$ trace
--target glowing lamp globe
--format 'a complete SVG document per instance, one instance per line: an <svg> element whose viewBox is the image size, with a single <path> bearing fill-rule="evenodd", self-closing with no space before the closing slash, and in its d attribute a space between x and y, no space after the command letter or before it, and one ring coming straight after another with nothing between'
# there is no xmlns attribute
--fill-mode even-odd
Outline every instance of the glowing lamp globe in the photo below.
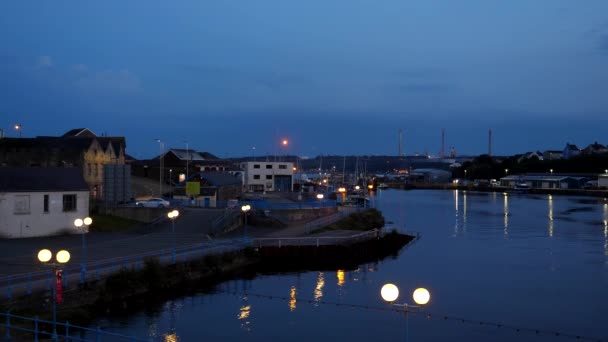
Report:
<svg viewBox="0 0 608 342"><path fill-rule="evenodd" d="M173 217L175 218L179 216L179 211L177 210L173 210L172 213L173 213Z"/></svg>
<svg viewBox="0 0 608 342"><path fill-rule="evenodd" d="M86 217L83 222L84 222L84 224L88 226L91 225L93 221L92 220L90 217Z"/></svg>
<svg viewBox="0 0 608 342"><path fill-rule="evenodd" d="M173 217L173 211L169 212L168 211L167 217L168 215L168 218L172 219Z"/></svg>
<svg viewBox="0 0 608 342"><path fill-rule="evenodd" d="M424 305L428 303L430 299L430 294L428 290L424 288L417 288L413 293L413 298L416 303L420 305Z"/></svg>
<svg viewBox="0 0 608 342"><path fill-rule="evenodd" d="M81 219L77 219L74 221L74 225L79 228L80 227L83 225L83 220Z"/></svg>
<svg viewBox="0 0 608 342"><path fill-rule="evenodd" d="M56 259L58 263L67 263L70 259L70 254L68 251L64 250L60 250L56 255Z"/></svg>
<svg viewBox="0 0 608 342"><path fill-rule="evenodd" d="M43 262L47 262L52 258L52 254L50 250L46 249L43 249L39 251L37 256L39 261Z"/></svg>
<svg viewBox="0 0 608 342"><path fill-rule="evenodd" d="M381 290L381 295L384 300L388 302L393 302L398 298L399 292L399 291L396 285L392 284L389 283L384 285Z"/></svg>

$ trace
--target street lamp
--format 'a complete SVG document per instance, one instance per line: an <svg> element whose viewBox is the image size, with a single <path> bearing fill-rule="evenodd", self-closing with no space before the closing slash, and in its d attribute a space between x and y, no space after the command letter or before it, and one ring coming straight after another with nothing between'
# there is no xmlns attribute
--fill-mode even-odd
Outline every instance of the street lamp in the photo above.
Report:
<svg viewBox="0 0 608 342"><path fill-rule="evenodd" d="M168 218L171 219L172 225L172 263L175 264L176 260L175 236L175 219L179 216L179 212L178 210L174 210L168 213Z"/></svg>
<svg viewBox="0 0 608 342"><path fill-rule="evenodd" d="M15 124L14 127L15 130L19 132L19 138L23 137L22 136L22 125L20 124Z"/></svg>
<svg viewBox="0 0 608 342"><path fill-rule="evenodd" d="M465 177L465 181L467 178L467 171L469 171L465 169L464 171Z"/></svg>
<svg viewBox="0 0 608 342"><path fill-rule="evenodd" d="M508 171L510 170L506 169L505 170L505 176L509 175L508 174Z"/></svg>
<svg viewBox="0 0 608 342"><path fill-rule="evenodd" d="M248 204L241 206L241 209L244 214L244 234L243 239L245 240L247 237L247 217L248 213L251 209L251 206Z"/></svg>
<svg viewBox="0 0 608 342"><path fill-rule="evenodd" d="M47 264L52 258L52 252L47 249L43 249L38 252L38 260L44 264L52 266L56 277L55 281L53 281L52 296L53 333L52 338L54 341L58 341L58 337L56 329L56 314L57 280L57 276L58 266L67 263L70 259L70 253L65 250L60 250L56 255L56 259L57 263L53 262L49 264Z"/></svg>
<svg viewBox="0 0 608 342"><path fill-rule="evenodd" d="M393 284L389 283L384 285L381 289L381 295L384 300L395 306L403 307L406 317L406 341L408 341L409 335L409 323L408 314L410 308L417 308L428 303L430 299L430 294L428 290L424 288L417 288L413 293L413 298L414 302L419 305L412 305L407 303L399 304L393 302L399 297L399 291L397 286Z"/></svg>
<svg viewBox="0 0 608 342"><path fill-rule="evenodd" d="M169 172L170 173L169 182L170 187L171 187L173 183L172 180L172 169L170 169Z"/></svg>
<svg viewBox="0 0 608 342"><path fill-rule="evenodd" d="M551 175L553 175L553 169L551 169L549 170Z"/></svg>
<svg viewBox="0 0 608 342"><path fill-rule="evenodd" d="M162 197L162 185L163 167L163 155L162 157L163 149L163 143L160 139L156 139L156 140L159 144L159 197Z"/></svg>
<svg viewBox="0 0 608 342"><path fill-rule="evenodd" d="M81 273L81 277L80 282L85 284L86 280L86 245L85 236L89 231L89 227L92 223L92 219L90 217L86 217L84 220L79 218L74 221L75 227L83 232L81 233L82 239L82 250Z"/></svg>

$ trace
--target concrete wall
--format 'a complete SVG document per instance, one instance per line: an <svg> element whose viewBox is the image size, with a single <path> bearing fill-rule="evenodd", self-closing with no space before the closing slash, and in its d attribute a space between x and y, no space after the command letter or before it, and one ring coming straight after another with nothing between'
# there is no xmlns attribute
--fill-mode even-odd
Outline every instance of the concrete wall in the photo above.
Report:
<svg viewBox="0 0 608 342"><path fill-rule="evenodd" d="M80 232L74 227L74 220L78 218L86 218L89 214L89 191L71 191L69 192L30 192L8 193L0 193L0 236L6 238L18 238L53 235L64 233L76 233ZM76 211L63 212L63 194L76 194ZM44 194L49 196L48 206L49 204L48 212L44 212Z"/></svg>
<svg viewBox="0 0 608 342"><path fill-rule="evenodd" d="M246 191L253 191L254 188L258 187L264 191L275 191L274 182L274 176L291 176L291 185L290 189L293 190L293 163L289 162L267 162L261 161L259 162L245 162L241 163L241 168L245 171L244 182Z"/></svg>

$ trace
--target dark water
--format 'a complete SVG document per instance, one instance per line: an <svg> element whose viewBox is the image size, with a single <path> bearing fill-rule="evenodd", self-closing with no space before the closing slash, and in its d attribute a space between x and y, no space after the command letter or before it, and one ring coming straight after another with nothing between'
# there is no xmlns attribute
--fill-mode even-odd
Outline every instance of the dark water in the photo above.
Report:
<svg viewBox="0 0 608 342"><path fill-rule="evenodd" d="M410 314L407 321L409 341L560 341L577 340L561 334L580 335L608 339L608 201L584 198L442 191L406 191L386 190L377 194L377 202L386 219L398 227L420 232L423 237L396 258L361 266L358 270L262 276L250 281L236 281L224 284L213 294L202 294L165 303L158 312L137 314L127 318L103 318L98 324L117 332L152 338L158 341L209 341L219 340L226 341L402 341L406 339L406 318L402 312L391 311L391 306L382 300L379 293L383 284L390 282L399 286L401 294L397 301L412 303L411 292L417 287L426 287L431 293L431 301L423 310L432 315ZM478 322L501 322L501 327ZM532 328L519 331L514 328Z"/></svg>

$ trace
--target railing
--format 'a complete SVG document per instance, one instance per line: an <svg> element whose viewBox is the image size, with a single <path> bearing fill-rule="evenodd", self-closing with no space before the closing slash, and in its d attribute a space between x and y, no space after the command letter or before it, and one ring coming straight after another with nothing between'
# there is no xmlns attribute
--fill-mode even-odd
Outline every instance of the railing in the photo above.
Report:
<svg viewBox="0 0 608 342"><path fill-rule="evenodd" d="M343 245L376 239L388 234L386 231L379 229L375 229L348 236L330 236L308 237L278 238L261 238L253 239L253 246L257 248L268 247L301 246L314 246L318 247L324 245ZM419 238L419 234L415 232L415 239Z"/></svg>
<svg viewBox="0 0 608 342"><path fill-rule="evenodd" d="M0 325L4 330L2 336L4 340L28 340L37 341L40 339L48 340L46 339L66 341L134 341L152 341L152 338L146 339L129 336L102 330L99 326L95 329L72 325L66 321L65 323L59 322L54 323L50 321L40 319L36 317L33 318L15 315L8 313L0 313ZM53 336L53 325L56 325L58 332L56 336Z"/></svg>
<svg viewBox="0 0 608 342"><path fill-rule="evenodd" d="M96 281L123 269L129 269L142 270L145 258L158 258L162 264L172 264L172 248L167 248L131 256L107 259L86 263L86 270L83 278L81 278L81 265L76 263L63 268L62 280L63 286L67 288L72 282L87 281ZM0 277L0 295L7 299L11 299L15 296L22 295L29 295L36 290L51 290L55 275L49 270ZM210 241L182 246L175 248L176 261L182 262L199 258L209 254L218 254L237 251L251 245L251 240L237 239L231 240Z"/></svg>

